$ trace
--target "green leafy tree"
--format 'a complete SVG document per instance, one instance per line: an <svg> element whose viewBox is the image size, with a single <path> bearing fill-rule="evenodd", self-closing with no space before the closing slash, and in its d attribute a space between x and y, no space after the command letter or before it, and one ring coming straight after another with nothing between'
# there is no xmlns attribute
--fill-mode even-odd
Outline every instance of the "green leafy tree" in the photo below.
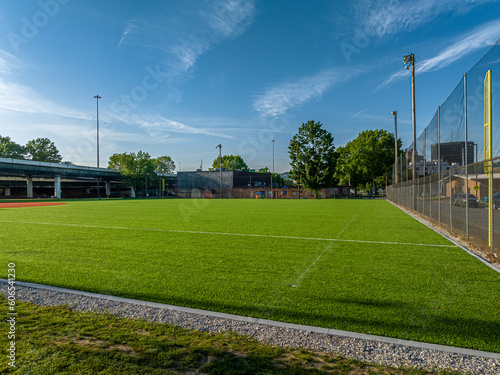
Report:
<svg viewBox="0 0 500 375"><path fill-rule="evenodd" d="M26 154L26 149L25 147L14 142L8 136L4 137L0 135L0 157L3 158L24 159Z"/></svg>
<svg viewBox="0 0 500 375"><path fill-rule="evenodd" d="M226 170L231 170L250 171L247 165L244 161L242 157L238 155L222 155L222 167ZM208 169L211 171L215 170L219 168L219 157L213 160L212 167Z"/></svg>
<svg viewBox="0 0 500 375"><path fill-rule="evenodd" d="M311 120L302 124L297 133L290 141L288 149L289 150L290 164L292 168L292 178L298 181L306 190L315 191L334 185L334 176L336 161L336 154L334 144L334 138L331 133L322 128L322 124Z"/></svg>
<svg viewBox="0 0 500 375"><path fill-rule="evenodd" d="M274 185L278 186L282 186L289 185L291 182L291 180L286 180L278 173L272 173L268 167L264 167L264 168L259 169L258 173L271 173L272 175L272 180Z"/></svg>
<svg viewBox="0 0 500 375"><path fill-rule="evenodd" d="M158 173L163 174L167 174L171 173L175 170L175 166L174 162L171 158L170 156L161 156L153 159L154 167L155 172Z"/></svg>
<svg viewBox="0 0 500 375"><path fill-rule="evenodd" d="M273 183L277 185L278 186L283 186L290 185L292 181L284 179L281 174L277 173L274 173L273 176Z"/></svg>
<svg viewBox="0 0 500 375"><path fill-rule="evenodd" d="M136 191L145 188L146 184L152 186L157 180L154 161L147 152L139 151L137 154L133 153L116 153L111 156L108 163L108 168L113 169L118 169L124 178L124 182L128 185L133 187Z"/></svg>
<svg viewBox="0 0 500 375"><path fill-rule="evenodd" d="M54 143L47 138L38 138L28 142L25 147L29 158L34 161L50 162L59 163L62 161L62 157L59 152Z"/></svg>
<svg viewBox="0 0 500 375"><path fill-rule="evenodd" d="M385 130L379 129L377 130L366 130L359 133L358 137L352 140L342 147L338 148L339 159L337 165L336 175L341 185L347 185L350 179L351 185L357 189L368 189L378 187L385 185L386 176L388 176L389 183L392 179L392 169L394 162L395 148L394 134ZM398 139L398 155L403 152L401 149L402 141Z"/></svg>

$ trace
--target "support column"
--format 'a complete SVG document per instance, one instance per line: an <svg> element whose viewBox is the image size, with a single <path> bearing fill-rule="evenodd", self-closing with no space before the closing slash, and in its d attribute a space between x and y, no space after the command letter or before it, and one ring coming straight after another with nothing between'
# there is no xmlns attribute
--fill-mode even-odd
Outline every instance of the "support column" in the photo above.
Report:
<svg viewBox="0 0 500 375"><path fill-rule="evenodd" d="M27 180L27 198L33 198L33 182L31 177L28 177Z"/></svg>
<svg viewBox="0 0 500 375"><path fill-rule="evenodd" d="M11 195L11 191L10 187L6 187L4 190L5 196L9 196Z"/></svg>
<svg viewBox="0 0 500 375"><path fill-rule="evenodd" d="M130 187L131 191L131 198L135 198L136 197L134 188L132 186Z"/></svg>
<svg viewBox="0 0 500 375"><path fill-rule="evenodd" d="M111 183L110 181L106 181L105 184L105 193L108 198L111 194Z"/></svg>
<svg viewBox="0 0 500 375"><path fill-rule="evenodd" d="M60 200L62 191L61 190L61 177L59 176L55 176L54 183L54 197Z"/></svg>

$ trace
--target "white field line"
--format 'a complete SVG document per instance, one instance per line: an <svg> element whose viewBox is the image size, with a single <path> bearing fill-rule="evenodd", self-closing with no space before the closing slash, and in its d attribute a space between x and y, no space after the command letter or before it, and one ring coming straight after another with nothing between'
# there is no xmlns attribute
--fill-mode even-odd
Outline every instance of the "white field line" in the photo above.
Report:
<svg viewBox="0 0 500 375"><path fill-rule="evenodd" d="M64 223L54 223L38 222L22 221L0 220L0 222L7 223L59 226L80 227L86 228L109 229L125 230L148 231L160 232L181 233L197 234L218 235L267 238L290 239L303 240L320 241L345 242L375 244L401 245L406 246L416 246L439 247L449 248L458 247L455 245L447 245L431 244L415 243L395 242L360 240L355 240L332 238L319 238L309 237L287 236L256 234L234 233L218 232L196 231L170 229L152 228L123 227L119 226L106 226ZM339 237L347 227L339 234Z"/></svg>
<svg viewBox="0 0 500 375"><path fill-rule="evenodd" d="M309 270L312 266L313 267L322 256L333 244L333 242L328 246L325 249L308 268L304 271L292 285L294 287L296 287L298 283L302 278ZM355 219L359 214L366 206L366 203L354 216L350 221L342 230L337 236L334 240L334 241L338 241L338 239L341 235L347 228Z"/></svg>

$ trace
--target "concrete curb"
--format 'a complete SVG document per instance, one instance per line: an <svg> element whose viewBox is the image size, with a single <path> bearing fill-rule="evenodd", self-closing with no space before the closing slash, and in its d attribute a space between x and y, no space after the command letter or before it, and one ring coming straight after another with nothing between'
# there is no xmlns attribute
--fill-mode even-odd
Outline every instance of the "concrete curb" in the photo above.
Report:
<svg viewBox="0 0 500 375"><path fill-rule="evenodd" d="M275 321L270 320L243 316L185 307L119 297L69 289L32 283L15 281L17 285L62 293L66 293L119 302L188 313L242 322L258 324L273 327L292 329L312 333L327 334L327 335L379 342L401 346L445 352L464 355L496 359L500 360L500 353L495 353L463 348L392 338L340 330ZM8 283L7 279L0 279L0 283Z"/></svg>

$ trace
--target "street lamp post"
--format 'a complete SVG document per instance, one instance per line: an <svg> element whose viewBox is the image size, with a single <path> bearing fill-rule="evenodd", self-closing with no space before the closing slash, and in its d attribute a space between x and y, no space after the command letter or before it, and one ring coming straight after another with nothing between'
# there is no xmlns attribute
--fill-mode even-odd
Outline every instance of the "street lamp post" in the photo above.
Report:
<svg viewBox="0 0 500 375"><path fill-rule="evenodd" d="M99 104L98 106L99 100L102 98L98 95L94 96L95 99L96 97L97 105L97 168L99 168ZM98 198L100 195L100 190L99 181L99 177L97 180L97 188Z"/></svg>
<svg viewBox="0 0 500 375"><path fill-rule="evenodd" d="M413 181L412 185L413 197L413 210L415 210L416 200L415 191L416 169L416 155L417 151L416 146L416 123L415 100L415 61L414 54L409 54L404 56L403 61L407 70L409 70L411 66L412 90L412 140L413 144L412 157L412 177Z"/></svg>
<svg viewBox="0 0 500 375"><path fill-rule="evenodd" d="M223 194L222 189L222 163L221 150L222 146L223 145L219 144L215 147L218 148L219 148L219 163L220 181L220 193L219 197L222 198Z"/></svg>
<svg viewBox="0 0 500 375"><path fill-rule="evenodd" d="M294 142L296 146L296 150L297 168L297 180L298 192L297 199L300 199L300 177L299 162L298 153L299 149L299 145L297 140L294 141Z"/></svg>
<svg viewBox="0 0 500 375"><path fill-rule="evenodd" d="M274 199L273 182L273 177L275 172L274 167L274 145L275 141L273 138L272 142L273 156L273 166L271 178L271 187L272 199Z"/></svg>
<svg viewBox="0 0 500 375"><path fill-rule="evenodd" d="M395 163L394 172L395 170L394 177L394 184L397 184L398 182L398 149L397 130L397 111L394 111L390 113L392 114L390 115L394 116L395 130L394 134L395 140Z"/></svg>

